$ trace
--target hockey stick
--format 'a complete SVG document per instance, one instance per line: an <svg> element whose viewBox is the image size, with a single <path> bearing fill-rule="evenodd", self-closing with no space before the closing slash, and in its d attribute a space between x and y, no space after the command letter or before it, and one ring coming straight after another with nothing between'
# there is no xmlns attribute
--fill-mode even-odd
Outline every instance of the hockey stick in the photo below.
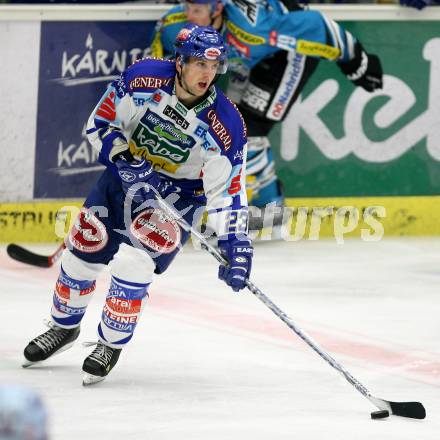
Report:
<svg viewBox="0 0 440 440"><path fill-rule="evenodd" d="M389 414L416 419L423 419L427 416L424 406L419 402L395 402L389 401L376 397L348 371L331 356L327 353L308 335L300 328L276 305L255 285L248 279L246 283L247 288L292 330L318 354L322 358L331 366L339 372L358 391L381 411L371 413L371 418L381 418L389 416ZM227 264L227 262L218 250L207 241L203 235L196 230L172 207L152 188L156 195L159 205L175 219L183 229L189 232L199 239L202 246L207 251L221 264Z"/></svg>
<svg viewBox="0 0 440 440"><path fill-rule="evenodd" d="M65 247L63 242L52 255L47 256L38 254L28 250L20 245L13 244L9 244L6 249L7 252L10 257L15 260L23 263L44 268L48 268L52 267L55 263L60 258Z"/></svg>

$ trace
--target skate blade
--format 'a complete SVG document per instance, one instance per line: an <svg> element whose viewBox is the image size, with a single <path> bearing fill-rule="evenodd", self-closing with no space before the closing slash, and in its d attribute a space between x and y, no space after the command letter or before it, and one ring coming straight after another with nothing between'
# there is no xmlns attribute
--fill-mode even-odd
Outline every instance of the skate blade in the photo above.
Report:
<svg viewBox="0 0 440 440"><path fill-rule="evenodd" d="M83 383L82 381L83 386L88 386L93 385L102 381L105 379L105 376L96 376L88 373L84 373L83 378Z"/></svg>
<svg viewBox="0 0 440 440"><path fill-rule="evenodd" d="M43 361L35 361L37 362L30 361L25 358L24 357L24 361L22 363L22 368L27 368L34 365L41 363Z"/></svg>
<svg viewBox="0 0 440 440"><path fill-rule="evenodd" d="M40 364L53 357L67 350L72 347L76 340L67 344L48 358L41 361L30 361L25 358L23 362L22 363L22 367L25 368L38 364Z"/></svg>

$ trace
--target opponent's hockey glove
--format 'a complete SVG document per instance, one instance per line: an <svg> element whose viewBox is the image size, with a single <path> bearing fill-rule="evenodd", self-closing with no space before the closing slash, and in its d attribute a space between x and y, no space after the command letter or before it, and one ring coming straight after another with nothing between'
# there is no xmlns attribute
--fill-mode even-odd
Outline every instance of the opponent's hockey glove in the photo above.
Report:
<svg viewBox="0 0 440 440"><path fill-rule="evenodd" d="M250 240L247 239L241 240L237 238L231 238L229 239L219 239L218 246L221 253L228 262L229 266L220 265L218 275L219 279L222 280L236 292L242 289L246 286L246 279L249 279L252 264L253 250Z"/></svg>
<svg viewBox="0 0 440 440"><path fill-rule="evenodd" d="M339 64L342 71L347 77L350 80L357 86L364 88L367 92L372 92L377 89L381 89L383 85L383 72L380 60L378 56L373 54L369 54L365 52L360 44L356 42L355 49L355 57L350 61Z"/></svg>
<svg viewBox="0 0 440 440"><path fill-rule="evenodd" d="M150 162L145 160L129 162L122 160L118 160L115 162L121 181L122 187L126 195L136 203L140 204L148 199L154 198L151 189L148 185L154 186L153 187L159 190L161 183L160 178L151 166ZM143 183L147 183L147 185L143 185Z"/></svg>

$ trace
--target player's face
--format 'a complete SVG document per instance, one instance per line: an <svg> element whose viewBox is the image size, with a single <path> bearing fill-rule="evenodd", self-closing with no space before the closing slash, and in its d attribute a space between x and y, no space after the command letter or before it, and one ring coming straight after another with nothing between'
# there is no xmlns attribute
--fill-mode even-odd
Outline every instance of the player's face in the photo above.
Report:
<svg viewBox="0 0 440 440"><path fill-rule="evenodd" d="M188 21L195 24L199 26L207 26L211 24L211 5L207 4L196 4L185 2Z"/></svg>
<svg viewBox="0 0 440 440"><path fill-rule="evenodd" d="M199 58L190 58L183 67L182 72L182 81L188 91L197 96L200 97L204 95L212 82L217 72L219 65L219 61L206 60Z"/></svg>

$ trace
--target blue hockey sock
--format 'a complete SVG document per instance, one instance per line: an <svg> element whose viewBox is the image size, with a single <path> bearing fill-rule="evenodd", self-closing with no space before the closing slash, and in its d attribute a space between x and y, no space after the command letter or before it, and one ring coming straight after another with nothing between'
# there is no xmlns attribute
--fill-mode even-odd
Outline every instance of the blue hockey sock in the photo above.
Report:
<svg viewBox="0 0 440 440"><path fill-rule="evenodd" d="M62 267L56 285L53 297L53 303L51 311L51 315L54 322L61 327L66 328L73 328L78 326L85 313L87 307L91 299L97 283L93 280L77 280L72 278L64 272Z"/></svg>
<svg viewBox="0 0 440 440"><path fill-rule="evenodd" d="M103 309L101 321L98 327L98 333L100 341L113 348L121 348L130 341L140 317L144 306L148 297L148 284L135 283L123 280L112 276L110 288L106 298L106 302Z"/></svg>

